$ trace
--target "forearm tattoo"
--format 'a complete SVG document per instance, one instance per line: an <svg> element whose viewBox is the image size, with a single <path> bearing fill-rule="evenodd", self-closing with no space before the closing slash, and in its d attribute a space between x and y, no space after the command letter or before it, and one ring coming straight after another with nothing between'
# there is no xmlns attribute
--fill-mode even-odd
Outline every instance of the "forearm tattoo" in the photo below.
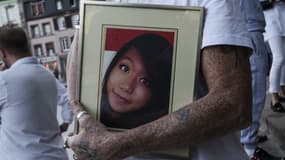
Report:
<svg viewBox="0 0 285 160"><path fill-rule="evenodd" d="M120 142L120 146L119 155L131 155L141 153L148 151L159 150L173 146L182 147L195 145L211 138L223 135L244 126L244 122L243 119L248 119L245 115L244 108L248 108L248 90L251 81L248 78L249 67L248 64L248 55L244 47L228 46L215 46L206 48L203 50L202 59L203 60L201 68L205 75L207 86L210 92L204 97L190 104L167 116L165 116L151 123L127 131L116 141Z"/></svg>
<svg viewBox="0 0 285 160"><path fill-rule="evenodd" d="M98 132L97 126L96 128L95 125L92 126L88 124L85 128L85 130L89 133L90 133L94 134Z"/></svg>
<svg viewBox="0 0 285 160"><path fill-rule="evenodd" d="M185 107L179 110L175 113L175 117L178 121L179 125L180 124L188 120L189 119L190 111L191 107Z"/></svg>
<svg viewBox="0 0 285 160"><path fill-rule="evenodd" d="M88 142L82 141L81 143L80 141L79 148L79 154L81 155L85 155L84 158L84 160L102 160L102 159L97 153L97 152L96 148L94 148L90 147Z"/></svg>

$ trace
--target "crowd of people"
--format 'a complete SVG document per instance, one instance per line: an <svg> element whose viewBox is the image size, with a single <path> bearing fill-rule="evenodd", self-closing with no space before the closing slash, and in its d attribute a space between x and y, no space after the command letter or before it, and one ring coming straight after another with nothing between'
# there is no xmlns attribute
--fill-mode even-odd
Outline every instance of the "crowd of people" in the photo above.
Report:
<svg viewBox="0 0 285 160"><path fill-rule="evenodd" d="M22 28L11 26L0 27L0 121L0 146L1 160L68 160L65 148L70 148L74 153L73 159L84 160L114 160L118 159L137 160L149 159L154 160L162 160L179 159L178 157L172 158L153 153L153 151L183 147L189 147L189 160L277 160L282 158L270 154L258 147L260 119L265 104L266 90L266 77L269 72L269 91L271 95L271 110L282 115L285 110L281 103L285 98L285 0L163 0L112 0L112 2L205 7L205 12L202 39L198 88L197 92L198 98L175 112L169 114L167 108L169 95L165 94L171 89L169 81L171 73L166 68L171 67L173 47L163 38L154 34L146 34L133 39L119 50L108 69L104 78L102 101L108 108L102 109L103 114L108 114L111 118L97 120L88 113L84 107L76 98L77 81L80 74L78 68L79 64L75 59L81 55L77 50L79 45L78 30L76 31L67 64L67 89L59 83L52 73L42 66L30 53L27 36ZM79 123L79 132L68 136L64 142L61 135L72 121L72 110ZM59 125L56 117L58 104L64 107L63 124ZM122 132L115 132L105 128L114 125L128 129ZM272 63L268 65L268 50L265 45L268 41L272 54ZM153 113L150 118L144 119L145 109ZM161 41L161 45L153 45L153 41ZM236 132L240 132L240 137L236 137Z"/></svg>

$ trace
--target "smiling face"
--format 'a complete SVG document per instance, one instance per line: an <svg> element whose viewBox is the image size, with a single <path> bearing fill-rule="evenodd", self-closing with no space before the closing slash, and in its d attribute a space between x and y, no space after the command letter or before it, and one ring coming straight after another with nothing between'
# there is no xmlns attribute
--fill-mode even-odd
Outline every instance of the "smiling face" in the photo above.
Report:
<svg viewBox="0 0 285 160"><path fill-rule="evenodd" d="M109 77L107 81L107 93L111 107L115 111L121 113L129 112L138 110L148 103L151 98L151 94L150 83L145 68L144 64L138 52L135 48L131 48L120 58L110 73Z"/></svg>

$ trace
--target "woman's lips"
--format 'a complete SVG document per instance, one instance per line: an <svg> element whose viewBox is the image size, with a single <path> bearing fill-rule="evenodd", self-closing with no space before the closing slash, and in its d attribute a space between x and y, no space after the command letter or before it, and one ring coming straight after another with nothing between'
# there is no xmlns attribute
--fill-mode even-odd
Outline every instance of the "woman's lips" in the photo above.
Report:
<svg viewBox="0 0 285 160"><path fill-rule="evenodd" d="M113 91L113 95L114 95L116 101L121 104L129 104L130 102L128 99Z"/></svg>

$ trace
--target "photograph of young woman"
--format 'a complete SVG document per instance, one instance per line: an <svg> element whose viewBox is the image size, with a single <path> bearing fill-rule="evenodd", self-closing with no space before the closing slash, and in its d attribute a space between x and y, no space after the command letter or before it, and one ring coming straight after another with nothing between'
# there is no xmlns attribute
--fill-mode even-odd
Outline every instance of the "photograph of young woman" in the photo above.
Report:
<svg viewBox="0 0 285 160"><path fill-rule="evenodd" d="M169 112L169 102L171 82L172 58L173 52L173 48L167 39L157 34L150 33L146 33L137 36L129 41L118 50L107 69L103 81L101 104L100 111L100 121L108 127L114 128L129 129L139 126L159 118Z"/></svg>

